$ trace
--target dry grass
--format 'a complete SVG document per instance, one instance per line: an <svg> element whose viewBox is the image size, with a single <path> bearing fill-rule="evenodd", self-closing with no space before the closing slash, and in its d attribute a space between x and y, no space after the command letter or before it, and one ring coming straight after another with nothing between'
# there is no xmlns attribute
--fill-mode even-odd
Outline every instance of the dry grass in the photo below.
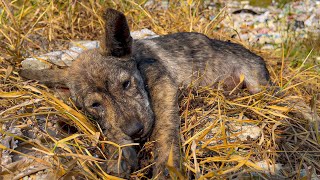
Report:
<svg viewBox="0 0 320 180"><path fill-rule="evenodd" d="M0 82L0 104L1 145L1 160L10 160L10 154L22 159L16 163L0 167L1 177L19 179L32 174L52 174L52 178L69 178L78 173L88 179L118 179L105 173L103 165L109 158L103 153L105 145L117 145L105 139L98 126L74 106L70 100L62 101L55 97L46 87L30 81L22 81L17 72L21 61L26 57L56 49L63 49L71 39L97 39L101 32L102 24L99 14L106 7L112 7L123 11L127 16L132 30L149 28L159 34L164 34L180 31L196 31L220 39L229 39L227 34L214 29L225 15L225 11L214 12L203 9L203 1L174 1L167 11L157 9L158 4L144 9L143 1L81 1L17 0L11 1L1 0L0 27ZM309 52L300 52L306 54L300 66L292 68L288 65L298 56L285 56L281 53L271 54L254 50L265 57L274 82L281 88L282 94L275 97L272 89L250 96L246 90L225 96L221 90L204 87L196 88L192 86L182 90L180 96L182 149L185 153L183 159L184 176L189 178L210 179L234 177L267 179L276 178L308 179L315 172L320 173L320 145L319 122L316 118L319 111L320 76L313 65L304 66L313 55L307 56ZM147 142L141 150L141 170L133 173L131 177L139 179L148 176L152 162L152 142ZM244 133L245 127L258 128L262 134L256 139L239 140L240 135ZM277 164L283 164L280 177L275 171ZM266 170L257 162L266 162ZM208 17L219 14L213 21ZM288 45L283 47L283 52L289 49ZM21 173L16 169L24 169ZM301 174L303 168L306 174ZM270 173L264 172L269 168Z"/></svg>

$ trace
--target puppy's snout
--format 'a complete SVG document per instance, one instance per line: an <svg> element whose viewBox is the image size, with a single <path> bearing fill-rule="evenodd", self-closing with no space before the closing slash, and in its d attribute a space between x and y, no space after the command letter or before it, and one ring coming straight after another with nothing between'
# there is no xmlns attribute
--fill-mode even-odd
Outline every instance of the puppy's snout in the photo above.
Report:
<svg viewBox="0 0 320 180"><path fill-rule="evenodd" d="M138 160L136 152L134 148L130 147L127 147L123 149L123 155L126 161L130 167L130 169L134 170L136 169L138 164ZM121 165L124 166L126 165ZM128 168L127 166L126 168Z"/></svg>
<svg viewBox="0 0 320 180"><path fill-rule="evenodd" d="M140 123L135 123L134 127L132 129L131 135L130 135L132 139L136 139L141 137L143 135L144 131L144 126Z"/></svg>

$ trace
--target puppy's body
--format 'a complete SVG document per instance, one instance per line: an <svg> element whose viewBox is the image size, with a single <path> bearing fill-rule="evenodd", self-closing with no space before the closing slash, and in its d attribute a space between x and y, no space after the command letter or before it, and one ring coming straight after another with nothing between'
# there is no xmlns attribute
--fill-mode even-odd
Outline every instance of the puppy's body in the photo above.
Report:
<svg viewBox="0 0 320 180"><path fill-rule="evenodd" d="M164 71L164 73L169 73L175 84L179 84L188 85L192 80L201 85L212 85L217 82L223 81L228 87L228 89L232 88L238 84L240 75L243 74L245 78L245 85L251 93L259 92L261 87L267 85L269 82L269 74L264 61L261 57L254 54L240 45L208 38L207 36L197 33L176 33L152 39L142 40L135 41L133 45L133 56L139 66L145 66L145 64L153 65L156 64L159 66L159 71Z"/></svg>
<svg viewBox="0 0 320 180"><path fill-rule="evenodd" d="M152 39L134 41L133 46L133 53L132 57L136 62L139 70L147 86L147 91L149 92L155 116L155 124L151 138L156 141L155 153L157 161L154 175L164 171L170 148L172 147L175 154L179 154L179 132L180 120L178 114L177 90L179 85L187 85L192 82L198 85L215 85L219 82L223 82L225 90L231 90L239 84L241 74L245 77L243 86L247 87L251 93L256 93L260 91L262 87L268 85L270 80L268 71L263 59L238 44L211 39L202 34L196 33L176 33ZM179 168L179 157L175 155L175 166ZM167 176L164 172L161 177Z"/></svg>
<svg viewBox="0 0 320 180"><path fill-rule="evenodd" d="M186 85L198 78L195 82L200 85L212 85L222 81L227 90L232 89L238 85L243 74L244 78L243 84L252 93L259 92L262 87L269 84L269 73L262 58L252 53L240 45L211 39L199 33L178 33L147 40L132 40L125 16L121 13L112 9L107 9L104 15L105 21L105 34L101 42L101 48L85 51L72 64L69 68L62 70L42 70L38 71L28 70L22 70L21 76L39 81L48 85L64 84L69 87L72 97L79 106L96 118L106 137L111 141L123 145L149 137L156 142L154 150L155 159L154 174L164 180L168 175L166 165L171 147L175 154L174 159L174 166L179 169L179 130L180 124L177 94L179 85ZM117 163L108 164L107 172L124 176L128 176L132 170L137 167L137 157L134 148L125 146L122 150L123 155L120 167ZM118 149L111 147L107 147L110 151Z"/></svg>

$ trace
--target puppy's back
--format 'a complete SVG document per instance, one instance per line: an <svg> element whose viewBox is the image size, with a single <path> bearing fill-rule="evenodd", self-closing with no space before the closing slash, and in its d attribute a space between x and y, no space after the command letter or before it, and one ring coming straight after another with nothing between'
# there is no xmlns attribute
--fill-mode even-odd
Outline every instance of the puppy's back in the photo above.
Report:
<svg viewBox="0 0 320 180"><path fill-rule="evenodd" d="M159 63L172 78L175 79L177 84L188 84L193 79L201 77L201 79L197 82L201 85L210 85L218 81L224 81L230 90L239 83L241 74L245 76L245 84L253 94L260 91L260 86L264 86L268 84L269 80L269 74L263 59L240 45L208 38L207 36L197 33L176 33L152 39L135 41L133 50L135 59L142 64L145 62L150 62L150 58L155 62Z"/></svg>

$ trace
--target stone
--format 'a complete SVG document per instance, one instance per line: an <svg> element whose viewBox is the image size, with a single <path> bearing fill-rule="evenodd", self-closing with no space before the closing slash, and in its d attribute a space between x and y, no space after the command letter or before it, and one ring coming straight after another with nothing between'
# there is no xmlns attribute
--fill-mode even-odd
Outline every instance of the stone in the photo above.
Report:
<svg viewBox="0 0 320 180"><path fill-rule="evenodd" d="M249 40L249 33L247 34L242 34L241 33L240 38L242 41L246 41Z"/></svg>
<svg viewBox="0 0 320 180"><path fill-rule="evenodd" d="M61 57L63 53L62 51L54 51L43 55L38 58L40 58L53 64L60 66L65 66L65 64L61 59Z"/></svg>
<svg viewBox="0 0 320 180"><path fill-rule="evenodd" d="M256 162L255 164L262 168L262 171L267 174L272 175L281 174L281 170L283 165L278 163L274 164L271 164L271 162L268 162L264 160L262 161Z"/></svg>
<svg viewBox="0 0 320 180"><path fill-rule="evenodd" d="M259 127L255 125L244 125L240 126L236 126L239 130L240 128L242 132L241 134L237 136L241 141L246 141L248 137L249 138L255 140L257 140L261 135L261 131L260 127Z"/></svg>
<svg viewBox="0 0 320 180"><path fill-rule="evenodd" d="M148 29L143 29L139 31L135 31L131 32L131 35L133 39L149 39L160 36L156 34L152 31Z"/></svg>
<svg viewBox="0 0 320 180"><path fill-rule="evenodd" d="M61 61L63 61L67 66L71 66L71 63L82 53L78 51L66 50L64 50L62 55L61 56Z"/></svg>
<svg viewBox="0 0 320 180"><path fill-rule="evenodd" d="M275 49L275 46L270 44L267 44L263 46L260 48L263 50L271 50Z"/></svg>
<svg viewBox="0 0 320 180"><path fill-rule="evenodd" d="M99 46L99 41L93 41L86 40L82 41L74 41L70 42L70 43L69 47L74 49L75 50L81 51L80 49L85 50L98 48Z"/></svg>
<svg viewBox="0 0 320 180"><path fill-rule="evenodd" d="M52 67L52 65L50 63L41 61L36 58L26 58L25 60L21 62L22 68L23 69L35 69L39 70L48 69Z"/></svg>
<svg viewBox="0 0 320 180"><path fill-rule="evenodd" d="M316 57L316 63L319 64L320 64L320 56Z"/></svg>

